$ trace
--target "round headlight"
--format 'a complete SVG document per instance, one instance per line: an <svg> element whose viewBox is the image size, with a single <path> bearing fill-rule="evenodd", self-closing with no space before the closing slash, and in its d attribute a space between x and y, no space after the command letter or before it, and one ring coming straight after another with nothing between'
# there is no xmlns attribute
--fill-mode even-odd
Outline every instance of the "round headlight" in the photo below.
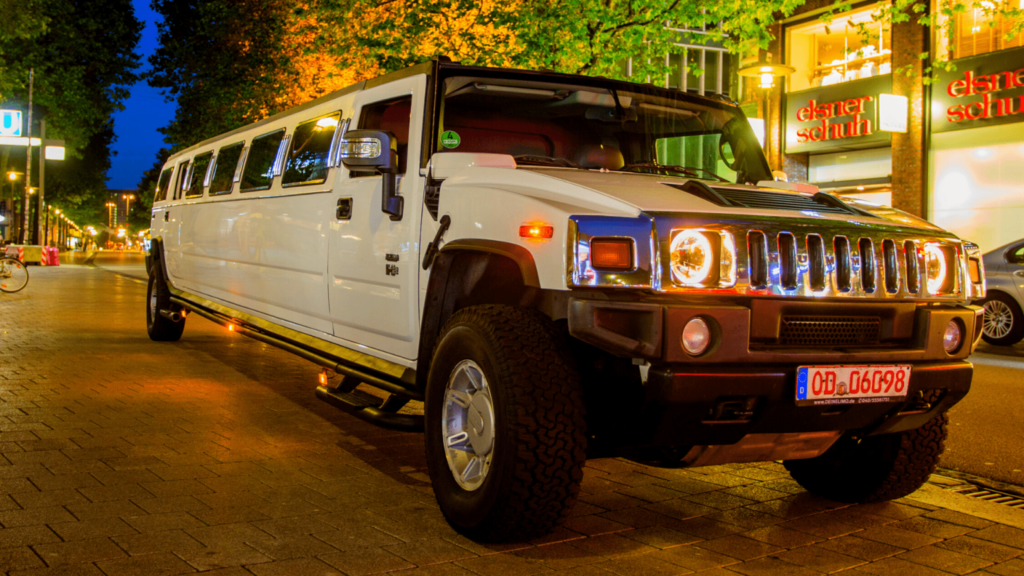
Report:
<svg viewBox="0 0 1024 576"><path fill-rule="evenodd" d="M925 248L925 263L927 282L927 288L930 294L938 294L946 282L947 269L945 255L939 246L935 244L928 244Z"/></svg>
<svg viewBox="0 0 1024 576"><path fill-rule="evenodd" d="M675 235L670 246L671 256L671 271L675 280L684 285L699 285L708 279L712 270L713 256L711 244L707 237L700 233L692 230L684 230Z"/></svg>
<svg viewBox="0 0 1024 576"><path fill-rule="evenodd" d="M944 333L943 344L945 351L949 354L954 354L960 347L963 335L963 331L959 322L955 319L948 322Z"/></svg>
<svg viewBox="0 0 1024 576"><path fill-rule="evenodd" d="M702 354L708 347L711 341L711 335L709 327L706 321L699 317L694 317L689 320L684 327L681 337L681 343L683 348L688 354L696 356Z"/></svg>

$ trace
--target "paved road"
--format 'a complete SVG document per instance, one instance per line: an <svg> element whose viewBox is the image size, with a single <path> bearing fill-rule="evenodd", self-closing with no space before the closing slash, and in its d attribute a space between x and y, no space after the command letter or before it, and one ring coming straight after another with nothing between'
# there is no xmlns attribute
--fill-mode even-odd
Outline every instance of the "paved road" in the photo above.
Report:
<svg viewBox="0 0 1024 576"><path fill-rule="evenodd" d="M951 411L952 430L942 464L948 468L1024 487L1024 368L1024 342L1013 347L999 347L982 344L973 359L975 363L975 376L970 394ZM97 256L96 265L117 273L145 280L144 258L141 253L103 251Z"/></svg>
<svg viewBox="0 0 1024 576"><path fill-rule="evenodd" d="M86 267L36 268L27 290L0 298L0 572L15 574L181 574L225 568L218 576L294 574L366 574L401 570L403 576L567 573L574 575L682 574L709 569L708 575L821 574L850 569L849 574L959 574L983 570L1006 575L1024 572L1024 512L951 494L931 484L901 502L847 506L806 495L775 463L682 470L653 469L613 458L587 462L580 499L564 527L538 542L481 546L460 536L445 523L435 504L426 474L421 435L381 431L315 400L317 367L266 345L234 335L200 318L192 318L180 343L151 343L144 333L144 284L131 277Z"/></svg>

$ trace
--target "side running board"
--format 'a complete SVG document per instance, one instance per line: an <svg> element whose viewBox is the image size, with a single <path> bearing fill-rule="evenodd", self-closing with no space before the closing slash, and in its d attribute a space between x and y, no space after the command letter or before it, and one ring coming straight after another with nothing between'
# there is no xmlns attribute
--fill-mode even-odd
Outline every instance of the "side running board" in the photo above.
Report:
<svg viewBox="0 0 1024 576"><path fill-rule="evenodd" d="M320 385L315 392L318 399L343 410L365 421L388 429L413 432L420 432L424 430L423 415L398 414L397 411L409 401L424 401L422 392L397 379L366 369L339 362L339 358L331 358L320 352L262 329L244 323L218 312L177 296L171 296L172 302L211 321L229 327L235 332L280 348L342 375L344 383L336 389ZM361 383L389 393L388 399L382 401L376 397L355 389Z"/></svg>

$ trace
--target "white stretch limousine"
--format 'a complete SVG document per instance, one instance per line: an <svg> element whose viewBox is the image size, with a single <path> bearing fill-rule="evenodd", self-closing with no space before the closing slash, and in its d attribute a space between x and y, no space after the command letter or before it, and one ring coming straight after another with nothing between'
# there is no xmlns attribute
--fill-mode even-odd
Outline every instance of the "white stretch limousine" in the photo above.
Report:
<svg viewBox="0 0 1024 576"><path fill-rule="evenodd" d="M811 186L776 181L742 111L732 101L600 78L471 67L432 61L351 87L175 153L160 176L153 208L147 326L153 340L178 341L188 316L199 315L323 366L317 397L371 423L399 430L424 431L429 471L440 508L455 528L480 541L528 538L547 532L571 511L587 457L620 456L667 467L782 460L795 479L815 494L847 501L892 500L916 490L936 466L946 434L946 411L968 392L973 372L967 359L981 335L981 309L968 303L985 296L984 271L977 247L899 210L834 197ZM423 415L399 411L410 402L423 402Z"/></svg>

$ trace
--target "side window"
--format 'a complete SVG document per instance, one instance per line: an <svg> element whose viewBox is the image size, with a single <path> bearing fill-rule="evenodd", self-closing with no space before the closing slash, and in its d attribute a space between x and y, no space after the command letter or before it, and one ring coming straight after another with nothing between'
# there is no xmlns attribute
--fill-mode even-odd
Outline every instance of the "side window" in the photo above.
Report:
<svg viewBox="0 0 1024 576"><path fill-rule="evenodd" d="M328 157L341 117L340 112L299 124L295 129L281 185L298 185L323 183L326 179L328 168Z"/></svg>
<svg viewBox="0 0 1024 576"><path fill-rule="evenodd" d="M154 199L154 202L166 200L167 198L167 194L170 184L173 171L173 167L164 170L161 174L157 186Z"/></svg>
<svg viewBox="0 0 1024 576"><path fill-rule="evenodd" d="M1006 259L1008 263L1015 264L1024 264L1024 245L1020 245L1010 249L1006 254Z"/></svg>
<svg viewBox="0 0 1024 576"><path fill-rule="evenodd" d="M236 171L237 165L240 159L244 143L240 142L239 143L223 147L218 152L209 191L210 196L230 193L233 185L233 177Z"/></svg>
<svg viewBox="0 0 1024 576"><path fill-rule="evenodd" d="M201 197L203 194L204 182L213 154L210 152L195 157L193 163L185 196L187 198Z"/></svg>
<svg viewBox="0 0 1024 576"><path fill-rule="evenodd" d="M397 143L399 174L404 174L406 169L411 113L412 95L387 101L364 105L360 113L359 128L364 129L386 130L392 132L395 136ZM350 177L374 176L377 172L351 172Z"/></svg>
<svg viewBox="0 0 1024 576"><path fill-rule="evenodd" d="M175 184L173 198L176 200L182 198L182 191L185 185L185 179L189 163L187 160L178 164L177 173L175 180Z"/></svg>
<svg viewBox="0 0 1024 576"><path fill-rule="evenodd" d="M272 183L274 166L280 143L285 133L284 129L279 131L253 138L241 179L240 190L246 192L268 189Z"/></svg>

